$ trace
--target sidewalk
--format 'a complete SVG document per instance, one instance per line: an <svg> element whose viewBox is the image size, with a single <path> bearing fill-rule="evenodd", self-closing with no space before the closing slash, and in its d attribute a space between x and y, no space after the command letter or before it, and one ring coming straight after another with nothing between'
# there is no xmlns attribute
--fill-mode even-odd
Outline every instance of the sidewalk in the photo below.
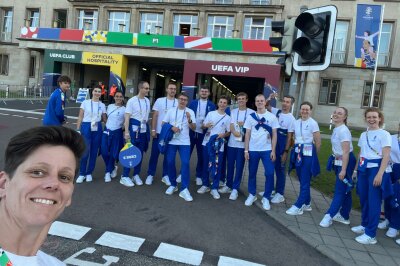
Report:
<svg viewBox="0 0 400 266"><path fill-rule="evenodd" d="M304 241L341 265L382 265L386 266L395 265L400 265L400 246L392 239L385 236L386 230L378 230L377 235L378 244L372 245L364 245L357 243L354 239L357 235L350 230L351 226L359 225L361 221L361 212L352 210L350 217L351 225L346 225L335 222L328 228L321 228L319 224L331 202L331 198L327 197L315 189L311 188L311 196L312 200L311 205L313 210L310 212L305 211L303 215L297 216L286 215L285 211L296 201L299 190L299 180L295 177L287 176L285 195L286 199L284 203L276 204L271 204L271 210L265 213L280 223ZM264 171L261 165L257 179L257 185L258 191L262 191L264 187ZM242 189L247 194L247 172L243 178ZM261 203L261 197L258 195L259 200L254 203L263 211Z"/></svg>

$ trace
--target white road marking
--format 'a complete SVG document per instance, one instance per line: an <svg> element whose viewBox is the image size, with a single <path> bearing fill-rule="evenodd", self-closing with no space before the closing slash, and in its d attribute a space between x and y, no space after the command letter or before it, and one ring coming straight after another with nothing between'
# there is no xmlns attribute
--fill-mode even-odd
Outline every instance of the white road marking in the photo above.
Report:
<svg viewBox="0 0 400 266"><path fill-rule="evenodd" d="M40 115L44 115L44 112L39 112L27 110L12 109L6 108L0 108L0 111L16 112L20 113L33 114ZM68 119L78 119L78 117L72 116L68 116Z"/></svg>
<svg viewBox="0 0 400 266"><path fill-rule="evenodd" d="M17 117L21 117L21 118L25 116L23 116L14 114L11 116Z"/></svg>
<svg viewBox="0 0 400 266"><path fill-rule="evenodd" d="M28 116L24 118L33 119L40 119L36 117L31 117Z"/></svg>
<svg viewBox="0 0 400 266"><path fill-rule="evenodd" d="M243 260L232 258L230 257L220 256L218 263L218 266L265 266L265 265L254 263Z"/></svg>
<svg viewBox="0 0 400 266"><path fill-rule="evenodd" d="M91 230L91 228L83 226L66 223L57 221L55 221L51 226L49 231L48 234L62 237L76 240L80 240L84 235Z"/></svg>
<svg viewBox="0 0 400 266"><path fill-rule="evenodd" d="M143 243L144 243L145 239L117 233L110 232L106 231L95 243L96 244L109 247L125 250L133 252L138 252L139 249Z"/></svg>
<svg viewBox="0 0 400 266"><path fill-rule="evenodd" d="M1 115L7 116L11 114L1 113L0 114Z"/></svg>
<svg viewBox="0 0 400 266"><path fill-rule="evenodd" d="M160 245L153 255L153 256L164 259L175 261L192 265L200 265L204 252L196 250L181 247L165 243L161 243Z"/></svg>
<svg viewBox="0 0 400 266"><path fill-rule="evenodd" d="M110 265L119 261L119 257L104 255L102 257L106 262L102 264L88 261L79 259L77 257L82 254L85 253L93 254L96 250L96 249L92 247L88 247L86 248L81 250L77 252L65 260L64 259L64 263L71 265L82 266L106 266Z"/></svg>

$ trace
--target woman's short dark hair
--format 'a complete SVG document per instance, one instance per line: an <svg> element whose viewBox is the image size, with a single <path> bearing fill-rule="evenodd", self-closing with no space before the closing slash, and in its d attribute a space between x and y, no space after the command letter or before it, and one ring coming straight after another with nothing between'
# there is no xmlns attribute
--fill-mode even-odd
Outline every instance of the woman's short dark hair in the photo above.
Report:
<svg viewBox="0 0 400 266"><path fill-rule="evenodd" d="M65 82L71 84L71 80L68 76L64 75L60 75L62 76L59 76L57 80L57 84L62 83L60 82Z"/></svg>
<svg viewBox="0 0 400 266"><path fill-rule="evenodd" d="M310 102L306 101L305 101L300 104L300 108L304 105L308 105L310 108L311 111L313 108L313 106Z"/></svg>
<svg viewBox="0 0 400 266"><path fill-rule="evenodd" d="M79 169L79 162L82 155L85 150L85 145L83 137L75 131L69 128L58 126L41 126L26 130L11 138L10 142L9 142L5 151L5 166L4 170L9 176L11 180L15 171L33 152L43 145L60 146L64 146L71 150L75 157L76 163L76 169L75 174L77 174Z"/></svg>

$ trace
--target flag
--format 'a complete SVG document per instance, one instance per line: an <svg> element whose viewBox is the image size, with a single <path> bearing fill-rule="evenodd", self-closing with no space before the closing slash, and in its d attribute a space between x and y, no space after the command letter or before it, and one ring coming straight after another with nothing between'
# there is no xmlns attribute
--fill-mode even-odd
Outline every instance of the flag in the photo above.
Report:
<svg viewBox="0 0 400 266"><path fill-rule="evenodd" d="M378 5L358 4L357 7L356 30L355 33L355 66L362 68L374 69L376 62L376 56L378 44L379 32L381 18L381 14L382 6Z"/></svg>

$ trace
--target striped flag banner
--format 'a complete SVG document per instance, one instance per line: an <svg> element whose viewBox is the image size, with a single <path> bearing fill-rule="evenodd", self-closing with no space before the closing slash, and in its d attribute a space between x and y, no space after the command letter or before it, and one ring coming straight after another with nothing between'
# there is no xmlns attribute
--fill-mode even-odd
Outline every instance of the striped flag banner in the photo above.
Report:
<svg viewBox="0 0 400 266"><path fill-rule="evenodd" d="M210 37L206 37L190 36L185 36L184 39L184 48L193 49L212 49L212 42Z"/></svg>

